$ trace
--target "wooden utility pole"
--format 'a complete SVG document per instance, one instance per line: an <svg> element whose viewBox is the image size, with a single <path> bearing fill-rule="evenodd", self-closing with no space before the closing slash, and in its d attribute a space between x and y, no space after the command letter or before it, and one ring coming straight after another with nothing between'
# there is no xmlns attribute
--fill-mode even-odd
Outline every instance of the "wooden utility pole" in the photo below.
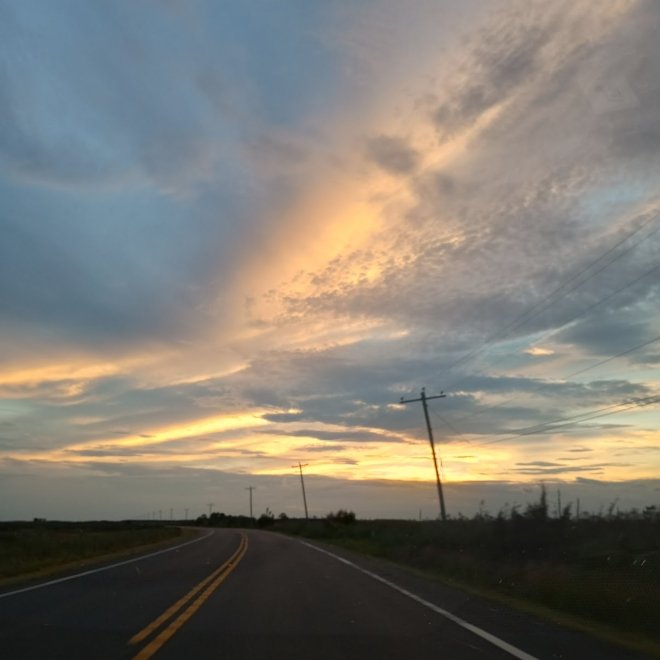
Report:
<svg viewBox="0 0 660 660"><path fill-rule="evenodd" d="M557 489L557 519L561 518L562 513L561 506L561 494L560 489Z"/></svg>
<svg viewBox="0 0 660 660"><path fill-rule="evenodd" d="M401 398L400 403L405 404L422 401L428 435L431 448L433 461L436 477L437 489L440 507L440 514L443 521L446 521L446 514L444 498L441 479L438 467L434 441L428 410L427 401L432 399L445 398L445 394L441 392L439 395L431 396L427 396L423 387L419 398L405 400Z"/></svg>
<svg viewBox="0 0 660 660"><path fill-rule="evenodd" d="M249 498L250 516L251 520L253 517L253 490L255 490L255 486L249 486L245 488L247 489L245 490L249 490Z"/></svg>
<svg viewBox="0 0 660 660"><path fill-rule="evenodd" d="M306 497L304 481L302 468L309 464L303 464L299 461L298 465L290 466L296 468L297 467L299 468L303 499L305 515L305 519L308 520L308 511Z"/></svg>

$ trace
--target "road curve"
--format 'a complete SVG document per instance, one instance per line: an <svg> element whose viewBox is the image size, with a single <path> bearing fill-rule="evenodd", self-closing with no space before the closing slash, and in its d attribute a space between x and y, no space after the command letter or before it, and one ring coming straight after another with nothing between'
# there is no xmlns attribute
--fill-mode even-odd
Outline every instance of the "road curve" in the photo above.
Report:
<svg viewBox="0 0 660 660"><path fill-rule="evenodd" d="M440 658L466 660L489 658L631 660L643 657L461 592L390 564L262 531L215 530L193 543L41 586L0 592L0 656L6 660L95 659L177 660L182 658L267 659Z"/></svg>

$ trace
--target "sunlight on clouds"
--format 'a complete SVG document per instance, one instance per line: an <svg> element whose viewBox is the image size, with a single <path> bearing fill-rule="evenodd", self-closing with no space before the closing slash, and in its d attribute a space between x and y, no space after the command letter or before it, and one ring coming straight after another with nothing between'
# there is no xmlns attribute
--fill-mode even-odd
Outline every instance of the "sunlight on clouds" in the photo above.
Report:
<svg viewBox="0 0 660 660"><path fill-rule="evenodd" d="M56 381L71 380L91 380L116 374L121 371L121 365L114 363L94 363L68 362L34 367L10 369L0 372L0 387L7 386L33 386Z"/></svg>
<svg viewBox="0 0 660 660"><path fill-rule="evenodd" d="M532 356L547 356L552 355L556 352L551 349L538 346L534 346L524 350L524 354L525 353Z"/></svg>
<svg viewBox="0 0 660 660"><path fill-rule="evenodd" d="M101 447L105 448L114 447L142 447L166 443L170 441L216 433L256 427L268 424L262 417L270 411L266 410L255 410L248 412L216 416L194 421L194 422L146 431L144 434L128 436L120 439L99 440L72 446L68 449L75 450Z"/></svg>

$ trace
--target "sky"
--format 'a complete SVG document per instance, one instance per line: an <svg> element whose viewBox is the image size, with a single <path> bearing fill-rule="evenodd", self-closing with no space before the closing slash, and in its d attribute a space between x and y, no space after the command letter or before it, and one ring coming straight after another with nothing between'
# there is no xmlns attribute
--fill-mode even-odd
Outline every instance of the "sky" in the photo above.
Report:
<svg viewBox="0 0 660 660"><path fill-rule="evenodd" d="M399 399L446 394L428 402L449 515L495 512L538 499L541 484L584 512L660 505L660 6L652 0L589 0L347 1L77 0L0 0L0 519L180 518L209 512L248 513L248 486L254 486L255 512L304 514L297 463L303 463L310 516L348 508L361 517L434 518L439 514L434 472L421 403L398 405Z"/></svg>

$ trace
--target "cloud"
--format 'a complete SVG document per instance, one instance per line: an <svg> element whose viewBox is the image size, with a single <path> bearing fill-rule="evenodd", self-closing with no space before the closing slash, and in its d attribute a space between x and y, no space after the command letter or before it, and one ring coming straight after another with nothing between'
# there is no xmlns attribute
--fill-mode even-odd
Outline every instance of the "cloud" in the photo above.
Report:
<svg viewBox="0 0 660 660"><path fill-rule="evenodd" d="M367 141L366 150L368 159L372 161L388 173L395 175L404 175L412 173L417 167L419 161L419 157L416 151L404 140L398 137L381 135L376 137L371 138Z"/></svg>
<svg viewBox="0 0 660 660"><path fill-rule="evenodd" d="M551 40L557 24L552 11L540 12L537 7L532 23L529 16L521 16L516 10L505 11L478 36L479 42L471 52L471 58L459 75L449 96L451 100L441 104L433 112L433 121L442 138L450 137L457 131L476 122L481 115L509 98L516 90L543 71L543 49Z"/></svg>
<svg viewBox="0 0 660 660"><path fill-rule="evenodd" d="M524 351L524 352L535 357L544 357L554 355L555 351L551 349L547 348L539 347L535 346Z"/></svg>
<svg viewBox="0 0 660 660"><path fill-rule="evenodd" d="M606 356L617 354L624 347L633 347L651 339L655 334L654 329L648 321L635 317L634 320L618 314L604 314L594 315L586 319L579 321L556 334L555 339L560 342L570 343L579 346L592 354Z"/></svg>
<svg viewBox="0 0 660 660"><path fill-rule="evenodd" d="M378 442L401 442L401 437L364 430L350 431L352 430L338 431L332 431L313 429L299 429L295 430L283 429L272 430L272 434L285 435L291 437L297 437L314 438L321 441L341 441L345 443ZM331 447L337 447L342 446L335 442Z"/></svg>
<svg viewBox="0 0 660 660"><path fill-rule="evenodd" d="M550 465L539 465L519 468L514 470L520 474L529 475L558 475L583 472L598 473L602 473L607 467L625 467L629 464L621 463L605 463L603 464L593 464L581 466Z"/></svg>

